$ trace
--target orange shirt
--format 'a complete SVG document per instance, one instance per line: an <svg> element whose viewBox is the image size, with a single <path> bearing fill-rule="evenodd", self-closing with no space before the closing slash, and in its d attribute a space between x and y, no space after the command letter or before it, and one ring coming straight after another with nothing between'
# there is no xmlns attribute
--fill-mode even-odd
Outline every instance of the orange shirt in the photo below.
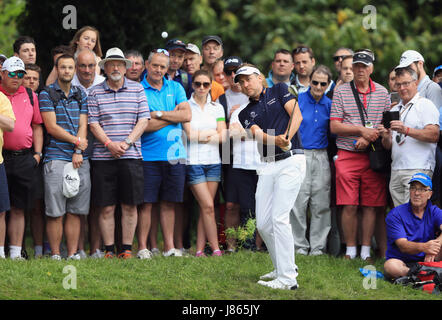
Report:
<svg viewBox="0 0 442 320"><path fill-rule="evenodd" d="M211 93L212 101L216 101L218 98L220 96L225 93L224 88L223 86L214 80L212 82L212 86Z"/></svg>

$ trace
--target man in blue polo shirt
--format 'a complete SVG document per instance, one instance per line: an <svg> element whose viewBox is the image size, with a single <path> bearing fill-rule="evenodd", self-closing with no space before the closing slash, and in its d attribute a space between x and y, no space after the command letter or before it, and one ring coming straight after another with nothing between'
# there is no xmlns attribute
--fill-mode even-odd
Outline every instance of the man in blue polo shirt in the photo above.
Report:
<svg viewBox="0 0 442 320"><path fill-rule="evenodd" d="M387 231L387 241L386 261L384 265L384 270L387 275L392 278L398 278L407 275L409 270L407 263L422 261L430 262L435 261L440 261L442 258L442 252L441 248L442 240L442 210L429 201L432 195L432 182L430 177L423 173L415 173L410 180L410 201L396 207L389 212L386 219Z"/></svg>
<svg viewBox="0 0 442 320"><path fill-rule="evenodd" d="M322 255L326 249L327 237L331 227L330 192L331 175L327 151L328 143L328 133L331 105L331 100L324 94L331 80L332 74L328 67L321 65L315 67L310 76L310 88L305 92L300 94L298 100L303 119L300 128L301 136L307 164L305 177L300 190L291 216L296 253L307 255ZM310 208L311 217L310 221L309 236L307 241L307 208Z"/></svg>
<svg viewBox="0 0 442 320"><path fill-rule="evenodd" d="M146 63L147 74L141 83L144 87L151 113L151 118L147 131L141 136L145 183L144 196L144 202L138 220L139 258L149 258L150 254L146 243L150 228L150 219L153 204L159 202L160 208L160 220L164 242L164 256L181 256L181 251L175 249L173 240L174 228L175 204L183 201L183 197L185 178L185 167L186 151L183 144L181 122L187 122L191 120L191 113L184 89L178 82L165 79L169 64L169 54L167 50L158 49L151 52Z"/></svg>
<svg viewBox="0 0 442 320"><path fill-rule="evenodd" d="M250 103L239 114L239 120L243 127L258 141L259 151L263 161L263 168L256 170L259 176L256 193L256 210L257 228L267 247L275 270L261 277L257 284L276 289L292 290L297 289L297 267L295 263L294 244L289 216L298 194L302 182L304 178L306 164L301 140L298 130L302 120L302 116L294 96L288 92L288 86L284 83L279 83L270 88L264 89L263 84L264 77L254 65L244 64L235 72L235 82L239 82L244 93L250 97Z"/></svg>

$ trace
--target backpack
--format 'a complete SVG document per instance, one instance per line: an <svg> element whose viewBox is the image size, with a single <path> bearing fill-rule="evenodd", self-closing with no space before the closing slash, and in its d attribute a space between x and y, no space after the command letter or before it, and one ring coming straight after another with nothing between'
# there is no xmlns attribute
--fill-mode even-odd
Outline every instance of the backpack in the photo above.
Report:
<svg viewBox="0 0 442 320"><path fill-rule="evenodd" d="M429 293L435 294L439 294L442 290L442 261L437 262L418 262L409 264L410 269L407 276L401 277L395 280L393 284L400 284L404 285L411 286L415 289L422 290Z"/></svg>
<svg viewBox="0 0 442 320"><path fill-rule="evenodd" d="M46 91L49 95L50 100L53 102L54 106L57 106L59 102L62 98L62 94L55 89L49 86L45 86L42 90ZM45 126L43 126L43 134L44 138L43 143L43 150L46 150L47 147L50 143L50 138L49 134L48 134ZM79 106L81 105L82 97L80 88L75 86L71 87L76 89L76 91L73 96L73 99L76 100ZM32 101L31 99L32 103L33 105L33 99Z"/></svg>

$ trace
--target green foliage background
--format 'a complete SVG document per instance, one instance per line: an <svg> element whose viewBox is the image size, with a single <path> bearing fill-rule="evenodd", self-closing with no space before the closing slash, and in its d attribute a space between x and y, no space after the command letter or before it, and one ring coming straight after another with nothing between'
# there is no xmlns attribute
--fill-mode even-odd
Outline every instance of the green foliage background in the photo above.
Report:
<svg viewBox="0 0 442 320"><path fill-rule="evenodd" d="M161 38L161 31L168 31L169 38L179 38L186 42L192 42L200 46L202 36L210 34L219 34L225 43L225 55L239 55L246 61L256 64L267 74L275 51L280 48L292 49L300 43L313 47L317 62L332 66L332 54L338 47L367 48L374 50L376 57L374 79L384 84L389 71L398 64L400 54L407 49L415 49L422 53L426 60L427 73L431 74L435 66L441 64L442 44L442 14L437 0L388 1L336 0L183 0L143 1L127 0L123 2L114 0L102 1L68 0L60 1L36 0L2 0L0 6L0 52L11 54L13 39L19 34L29 34L37 40L39 55L38 61L45 71L51 68L50 49L59 44L69 42L76 30L62 29L62 8L69 4L76 6L78 15L78 28L88 24L93 25L101 31L103 52L112 46L119 46L123 49L136 48L146 54L154 47L164 46L166 40ZM367 4L376 8L376 29L368 30L363 27L363 21L368 17L362 11Z"/></svg>

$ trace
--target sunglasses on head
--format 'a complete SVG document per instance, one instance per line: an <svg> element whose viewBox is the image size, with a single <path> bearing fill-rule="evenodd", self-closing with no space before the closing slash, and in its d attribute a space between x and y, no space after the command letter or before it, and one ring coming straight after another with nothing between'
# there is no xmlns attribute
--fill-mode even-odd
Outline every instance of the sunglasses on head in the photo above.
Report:
<svg viewBox="0 0 442 320"><path fill-rule="evenodd" d="M194 83L195 87L199 88L200 87L202 86L206 89L210 87L210 82L201 82L195 81Z"/></svg>
<svg viewBox="0 0 442 320"><path fill-rule="evenodd" d="M23 78L25 73L23 72L9 72L8 75L9 78L14 78L16 76L20 79L22 79Z"/></svg>
<svg viewBox="0 0 442 320"><path fill-rule="evenodd" d="M326 82L320 82L313 80L312 83L312 85L317 86L319 84L323 87L325 87L329 84Z"/></svg>
<svg viewBox="0 0 442 320"><path fill-rule="evenodd" d="M169 56L169 52L165 49L158 48L160 49L156 49L152 50L152 53L162 53L166 55L167 56Z"/></svg>
<svg viewBox="0 0 442 320"><path fill-rule="evenodd" d="M339 56L334 56L333 59L335 62L339 61L341 59L343 60L345 58L351 56L349 55L343 55Z"/></svg>
<svg viewBox="0 0 442 320"><path fill-rule="evenodd" d="M299 47L297 48L296 48L294 53L297 54L301 53L305 53L309 51L309 48L305 47Z"/></svg>

